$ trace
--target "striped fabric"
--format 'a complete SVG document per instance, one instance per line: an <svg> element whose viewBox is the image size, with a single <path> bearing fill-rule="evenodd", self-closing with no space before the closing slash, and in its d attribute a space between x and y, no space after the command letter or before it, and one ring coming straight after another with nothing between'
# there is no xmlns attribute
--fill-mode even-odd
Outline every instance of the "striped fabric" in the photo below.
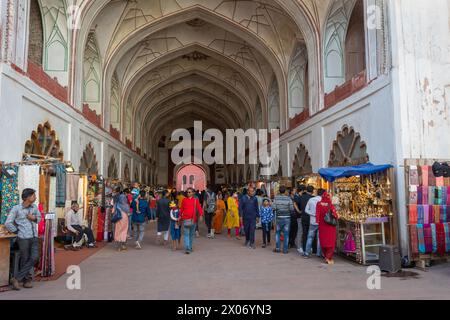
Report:
<svg viewBox="0 0 450 320"><path fill-rule="evenodd" d="M441 187L444 186L444 177L436 177L436 185L437 187Z"/></svg>
<svg viewBox="0 0 450 320"><path fill-rule="evenodd" d="M415 255L419 254L418 241L418 230L416 225L411 225L409 226L410 230L410 235L411 251L413 255ZM445 233L444 235L444 253L445 251Z"/></svg>
<svg viewBox="0 0 450 320"><path fill-rule="evenodd" d="M429 173L428 175L429 167L427 166L422 166L421 165L420 170L421 176L420 174L421 180L421 185L424 186L429 186L428 181Z"/></svg>
<svg viewBox="0 0 450 320"><path fill-rule="evenodd" d="M422 205L418 205L417 208L417 218L418 216L417 223L420 224L424 224L424 206Z"/></svg>
<svg viewBox="0 0 450 320"><path fill-rule="evenodd" d="M418 222L418 206L416 205L410 205L409 208L409 223L412 224L417 224Z"/></svg>
<svg viewBox="0 0 450 320"><path fill-rule="evenodd" d="M430 205L434 205L435 203L435 194L436 190L435 192L436 187L432 186L429 186L428 189L428 204Z"/></svg>
<svg viewBox="0 0 450 320"><path fill-rule="evenodd" d="M430 224L426 224L425 226L424 224L423 230L425 246L425 252L427 253L431 253L433 250L433 242L431 225Z"/></svg>
<svg viewBox="0 0 450 320"><path fill-rule="evenodd" d="M442 225L444 225L445 238L445 242L446 250L445 248L446 253L449 253L450 251L450 223L446 223Z"/></svg>
<svg viewBox="0 0 450 320"><path fill-rule="evenodd" d="M426 252L425 242L424 237L424 225L422 224L417 224L416 226L417 230L418 248L419 253L421 254L425 254Z"/></svg>
<svg viewBox="0 0 450 320"><path fill-rule="evenodd" d="M437 253L437 246L438 248L437 239L436 228L436 224L431 224L431 228L432 242L432 251L433 253Z"/></svg>
<svg viewBox="0 0 450 320"><path fill-rule="evenodd" d="M428 205L423 205L423 212L424 210L423 217L423 224L427 225L428 224L430 223L430 213L429 215L430 210L430 206Z"/></svg>
<svg viewBox="0 0 450 320"><path fill-rule="evenodd" d="M417 190L417 204L419 205L423 204L423 187L421 186L419 186Z"/></svg>
<svg viewBox="0 0 450 320"><path fill-rule="evenodd" d="M429 196L428 194L429 190L428 187L423 187L422 190L422 202L420 202L424 205L428 204L428 200Z"/></svg>
<svg viewBox="0 0 450 320"><path fill-rule="evenodd" d="M434 205L433 208L433 223L440 223L441 215L440 217L440 212L441 206L437 205Z"/></svg>
<svg viewBox="0 0 450 320"><path fill-rule="evenodd" d="M445 233L444 224L440 223L438 224L436 224L436 228L437 248L437 254L441 255L445 255L446 250L445 247Z"/></svg>

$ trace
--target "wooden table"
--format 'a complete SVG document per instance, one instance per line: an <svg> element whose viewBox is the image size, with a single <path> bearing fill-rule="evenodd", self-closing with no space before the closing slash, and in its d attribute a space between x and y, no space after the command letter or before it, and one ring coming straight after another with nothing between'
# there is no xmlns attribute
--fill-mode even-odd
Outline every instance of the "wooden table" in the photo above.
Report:
<svg viewBox="0 0 450 320"><path fill-rule="evenodd" d="M14 235L10 235L12 236L0 236L0 287L9 285L10 269L10 239L17 237Z"/></svg>

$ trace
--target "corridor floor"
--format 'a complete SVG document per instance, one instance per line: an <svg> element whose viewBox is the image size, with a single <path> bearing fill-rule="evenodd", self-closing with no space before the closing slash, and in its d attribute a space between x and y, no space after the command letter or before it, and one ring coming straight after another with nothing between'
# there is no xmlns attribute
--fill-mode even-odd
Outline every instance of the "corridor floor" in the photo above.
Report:
<svg viewBox="0 0 450 320"><path fill-rule="evenodd" d="M66 288L67 274L56 281L35 283L34 289L0 293L0 300L33 299L215 299L390 299L450 299L450 264L437 265L426 272L413 269L418 275L417 279L411 278L402 279L381 277L381 290L368 290L367 285L367 268L352 264L338 257L334 266L324 266L318 258L304 260L293 250L287 255L273 253L271 248L262 249L259 242L256 250L245 248L242 240L227 239L226 235L220 235L215 239L206 239L204 236L196 240L193 254L185 255L183 251L172 252L168 247L155 245L155 223L150 223L148 227L142 250L136 250L130 245L128 252L117 252L112 244L108 246L80 264L81 274L81 290L70 290ZM262 231L258 231L257 236L260 241Z"/></svg>

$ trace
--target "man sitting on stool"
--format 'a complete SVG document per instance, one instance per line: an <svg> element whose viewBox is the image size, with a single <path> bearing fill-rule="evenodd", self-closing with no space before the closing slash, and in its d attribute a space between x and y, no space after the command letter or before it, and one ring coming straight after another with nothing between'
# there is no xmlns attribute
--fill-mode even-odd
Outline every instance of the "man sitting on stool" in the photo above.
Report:
<svg viewBox="0 0 450 320"><path fill-rule="evenodd" d="M72 201L71 210L67 213L65 218L66 224L67 229L76 235L75 241L76 243L80 242L84 235L86 235L88 239L88 248L94 248L96 247L94 238L92 230L90 228L83 226L83 222L82 213L79 209L79 205L78 205L77 201Z"/></svg>

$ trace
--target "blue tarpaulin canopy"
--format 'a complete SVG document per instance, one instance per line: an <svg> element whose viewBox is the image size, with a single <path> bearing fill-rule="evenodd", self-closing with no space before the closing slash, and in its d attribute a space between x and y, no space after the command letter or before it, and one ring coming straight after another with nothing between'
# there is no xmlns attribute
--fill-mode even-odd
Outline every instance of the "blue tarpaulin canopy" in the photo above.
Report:
<svg viewBox="0 0 450 320"><path fill-rule="evenodd" d="M391 165L374 165L370 163L356 166L345 167L325 168L319 170L319 174L320 174L322 178L330 182L334 182L337 179L342 178L346 178L354 176L375 174L376 173L381 172L394 167Z"/></svg>

